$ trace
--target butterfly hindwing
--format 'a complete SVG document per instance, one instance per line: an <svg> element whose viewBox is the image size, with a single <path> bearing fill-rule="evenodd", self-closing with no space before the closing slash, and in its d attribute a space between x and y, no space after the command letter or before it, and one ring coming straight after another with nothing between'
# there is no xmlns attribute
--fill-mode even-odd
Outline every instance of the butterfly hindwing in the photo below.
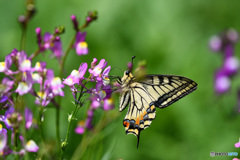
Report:
<svg viewBox="0 0 240 160"><path fill-rule="evenodd" d="M123 119L123 124L125 128L126 134L133 134L138 137L138 142L139 140L140 132L146 128L149 127L153 119L155 119L155 107L152 103L152 105L150 105L152 101L151 97L144 87L139 83L133 83L132 86L130 93L131 98L130 105L130 106L124 120Z"/></svg>

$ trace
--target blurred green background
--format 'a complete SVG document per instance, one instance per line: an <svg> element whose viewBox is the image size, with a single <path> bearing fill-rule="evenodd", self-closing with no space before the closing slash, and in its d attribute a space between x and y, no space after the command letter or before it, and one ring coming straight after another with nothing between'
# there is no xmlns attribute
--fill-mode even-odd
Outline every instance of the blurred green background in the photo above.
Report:
<svg viewBox="0 0 240 160"><path fill-rule="evenodd" d="M142 159L158 159L162 160L175 159L181 160L192 159L199 160L208 159L212 160L223 159L230 159L234 157L210 157L210 151L221 152L240 152L234 145L240 138L240 117L236 110L237 102L237 89L240 85L240 75L233 77L232 89L227 94L220 96L215 95L213 88L214 71L222 65L222 56L212 53L207 46L210 37L230 27L240 30L239 0L199 0L191 1L183 0L173 1L153 0L149 1L125 0L118 1L104 0L65 0L52 1L42 0L36 2L37 13L28 26L26 51L28 55L37 50L35 28L40 27L43 32L53 32L55 26L62 25L66 26L66 32L61 37L65 51L74 33L70 18L71 14L76 14L78 19L83 23L88 11L97 10L100 17L87 28L87 41L90 53L86 56L77 56L74 50L70 52L65 69L65 78L73 69L77 69L82 61L90 64L93 58L106 59L109 65L126 69L126 64L130 61L132 56L136 56L135 62L142 60L147 61L147 70L149 74L169 74L185 76L192 79L198 83L198 89L194 92L176 103L163 110L157 109L156 118L148 129L141 132L140 147L136 148L137 138L132 135L126 135L122 122L127 110L122 113L118 113L118 95L115 96L115 109L106 114L106 118L110 114L119 114L118 118L114 119L108 118L113 121L103 130L98 138L86 148L83 154L83 159L121 159L125 160ZM21 28L17 21L18 16L25 12L25 0L0 0L0 33L1 37L0 50L0 61L15 48L20 49ZM65 137L67 126L67 116L74 108L71 102L73 99L69 89L65 87L65 97L62 101L61 120L61 139ZM50 105L45 113L44 136L50 143L55 141L55 109ZM81 141L82 136L71 132L69 144L65 158L70 159ZM40 60L47 61L47 67L55 70L55 75L57 75L59 68L55 59L49 59L50 51L44 55L38 56L35 61ZM111 75L123 76L123 71L117 68L111 71ZM35 111L34 99L30 97L27 105ZM94 124L98 121L104 111L98 110ZM78 114L78 119L83 119L85 112ZM236 47L236 56L239 57L239 43ZM77 121L73 123L72 130L76 125ZM75 154L82 154L80 149ZM30 135L33 140L35 135Z"/></svg>

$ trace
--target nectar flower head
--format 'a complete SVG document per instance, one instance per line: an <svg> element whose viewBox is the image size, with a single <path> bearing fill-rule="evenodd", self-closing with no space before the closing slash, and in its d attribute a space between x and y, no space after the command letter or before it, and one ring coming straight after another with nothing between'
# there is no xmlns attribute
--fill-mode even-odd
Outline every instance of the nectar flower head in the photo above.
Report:
<svg viewBox="0 0 240 160"><path fill-rule="evenodd" d="M74 27L75 30L78 31L78 21L76 19L76 15L71 15L71 19L73 23Z"/></svg>
<svg viewBox="0 0 240 160"><path fill-rule="evenodd" d="M15 81L11 81L9 78L5 77L4 77L0 85L0 93L6 93L13 88L14 82Z"/></svg>
<svg viewBox="0 0 240 160"><path fill-rule="evenodd" d="M107 66L107 62L105 62L105 59L102 59L97 66L96 65L93 69L91 68L89 69L89 73L93 75L95 77L99 77L99 76L101 73L104 67L105 68Z"/></svg>
<svg viewBox="0 0 240 160"><path fill-rule="evenodd" d="M222 33L218 35L215 35L210 38L209 45L210 49L215 52L222 51L223 51L227 48L226 47L230 45L232 48L233 46L239 39L239 35L237 31L233 29L229 29L227 30Z"/></svg>
<svg viewBox="0 0 240 160"><path fill-rule="evenodd" d="M103 85L106 86L110 83L110 81L108 75L111 69L111 66L109 66L106 68L105 69L102 74Z"/></svg>
<svg viewBox="0 0 240 160"><path fill-rule="evenodd" d="M33 115L31 110L29 108L25 108L25 118L26 124L25 125L26 129L29 129L31 127L33 119Z"/></svg>
<svg viewBox="0 0 240 160"><path fill-rule="evenodd" d="M45 106L49 104L50 100L50 98L54 97L51 95L53 94L49 94L48 96L50 97L48 99L47 95L47 93L45 92L37 92L37 96L35 102L37 104L41 104L39 105Z"/></svg>
<svg viewBox="0 0 240 160"><path fill-rule="evenodd" d="M237 72L239 68L239 62L237 58L234 57L230 57L226 59L224 65L224 70L227 75L229 75L229 76L234 74L237 73Z"/></svg>
<svg viewBox="0 0 240 160"><path fill-rule="evenodd" d="M63 52L62 47L62 43L59 37L56 37L54 43L53 41L54 45L51 47L50 48L50 49L54 54L56 57L57 58L60 60L61 56L62 58Z"/></svg>
<svg viewBox="0 0 240 160"><path fill-rule="evenodd" d="M230 87L231 83L230 79L225 75L220 72L219 71L216 75L215 80L215 90L216 92L222 94L220 93L224 93L228 91Z"/></svg>
<svg viewBox="0 0 240 160"><path fill-rule="evenodd" d="M7 130L1 127L3 126L0 124L0 152L1 154L4 150L7 144Z"/></svg>
<svg viewBox="0 0 240 160"><path fill-rule="evenodd" d="M36 143L32 140L30 140L26 143L25 148L28 152L36 152L40 149L39 148Z"/></svg>
<svg viewBox="0 0 240 160"><path fill-rule="evenodd" d="M43 72L45 69L46 71L46 62L36 62L34 69L34 71Z"/></svg>
<svg viewBox="0 0 240 160"><path fill-rule="evenodd" d="M44 46L43 50L49 49L53 52L54 56L58 58L60 61L60 59L63 54L62 48L62 44L60 38L61 37L56 36L58 37L56 37L48 32L46 32L43 39L45 40L43 40L44 42Z"/></svg>
<svg viewBox="0 0 240 160"><path fill-rule="evenodd" d="M209 42L209 46L211 50L215 52L220 51L222 45L222 41L220 37L216 35L215 35L211 37Z"/></svg>
<svg viewBox="0 0 240 160"><path fill-rule="evenodd" d="M51 82L51 86L53 94L56 95L64 96L64 91L63 93L62 89L64 86L62 83L60 78L59 77L55 77Z"/></svg>
<svg viewBox="0 0 240 160"><path fill-rule="evenodd" d="M86 42L85 43L86 32L81 33L80 31L79 31L76 36L76 40L74 46L75 50L76 48L76 53L79 55L84 55L88 54L88 46Z"/></svg>
<svg viewBox="0 0 240 160"><path fill-rule="evenodd" d="M19 70L23 72L28 71L32 71L31 65L31 61L27 59L25 60L20 64L19 69Z"/></svg>
<svg viewBox="0 0 240 160"><path fill-rule="evenodd" d="M107 98L109 99L105 99L103 103L103 108L105 111L113 109L114 107L113 99L111 98Z"/></svg>
<svg viewBox="0 0 240 160"><path fill-rule="evenodd" d="M20 82L18 85L18 86L15 92L19 93L19 95L22 95L27 93L31 90L32 86L31 83L24 82Z"/></svg>
<svg viewBox="0 0 240 160"><path fill-rule="evenodd" d="M69 76L65 79L64 79L63 83L69 86L73 86L75 84L79 84L84 77L85 74L88 66L87 63L82 63L84 64L81 64L78 71L77 70L73 70L70 75L71 76Z"/></svg>
<svg viewBox="0 0 240 160"><path fill-rule="evenodd" d="M85 131L85 122L83 121L79 121L79 122L75 130L76 133L79 134L83 134Z"/></svg>
<svg viewBox="0 0 240 160"><path fill-rule="evenodd" d="M32 88L33 80L32 81L32 76L30 72L24 72L23 75L23 81L19 83L17 88L15 92L19 93L21 95L28 93Z"/></svg>
<svg viewBox="0 0 240 160"><path fill-rule="evenodd" d="M97 59L95 58L93 58L93 60L91 64L91 68L93 69L95 67L97 63Z"/></svg>
<svg viewBox="0 0 240 160"><path fill-rule="evenodd" d="M0 62L0 72L4 72L5 70L5 62Z"/></svg>
<svg viewBox="0 0 240 160"><path fill-rule="evenodd" d="M96 99L92 101L91 106L93 109L99 108L101 105L101 103Z"/></svg>

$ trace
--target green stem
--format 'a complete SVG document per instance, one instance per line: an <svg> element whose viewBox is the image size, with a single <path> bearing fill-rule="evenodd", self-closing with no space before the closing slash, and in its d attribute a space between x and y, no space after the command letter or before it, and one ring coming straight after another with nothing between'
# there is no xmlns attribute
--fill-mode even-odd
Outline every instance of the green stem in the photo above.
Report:
<svg viewBox="0 0 240 160"><path fill-rule="evenodd" d="M61 79L63 75L63 72L66 60L70 51L72 48L74 44L76 37L77 34L75 34L75 35L70 42L70 44L69 44L67 49L63 56L60 66L60 73L59 74ZM86 23L82 25L78 30L79 31L83 30L85 28L90 24Z"/></svg>
<svg viewBox="0 0 240 160"><path fill-rule="evenodd" d="M18 140L19 134L18 130L15 130L14 133L14 151L17 152ZM17 159L19 159L19 157L16 153L15 155L15 159L19 160Z"/></svg>
<svg viewBox="0 0 240 160"><path fill-rule="evenodd" d="M75 114L76 114L76 113L78 106L79 105L75 105L75 108L73 112L69 121L68 129L67 130L67 134L65 140L66 144L68 142L69 132L70 134L70 129L72 122L73 119Z"/></svg>
<svg viewBox="0 0 240 160"><path fill-rule="evenodd" d="M60 140L60 128L59 126L60 122L59 124L60 116L60 108L56 108L56 137L59 144L60 145L61 145Z"/></svg>
<svg viewBox="0 0 240 160"><path fill-rule="evenodd" d="M60 73L59 74L61 79L63 76L63 72L66 60L70 51L71 50L73 45L75 41L76 35L72 38L72 39L66 51L63 56L60 66Z"/></svg>
<svg viewBox="0 0 240 160"><path fill-rule="evenodd" d="M24 50L25 49L26 41L27 25L27 24L23 26L22 32L21 41L20 50Z"/></svg>
<svg viewBox="0 0 240 160"><path fill-rule="evenodd" d="M38 125L40 134L40 138L42 142L43 144L44 142L43 137L42 126L42 122L43 110L43 106L40 106L39 112Z"/></svg>

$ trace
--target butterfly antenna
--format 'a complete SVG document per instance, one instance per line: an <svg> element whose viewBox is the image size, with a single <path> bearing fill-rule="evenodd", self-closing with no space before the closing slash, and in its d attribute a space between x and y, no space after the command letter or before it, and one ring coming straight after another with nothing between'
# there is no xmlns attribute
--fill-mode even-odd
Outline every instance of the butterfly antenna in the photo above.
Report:
<svg viewBox="0 0 240 160"><path fill-rule="evenodd" d="M121 71L125 71L123 69L117 66L115 66L110 70L112 71L116 68L120 69Z"/></svg>
<svg viewBox="0 0 240 160"><path fill-rule="evenodd" d="M134 55L132 58L132 63L131 61L132 65L131 67L131 71L132 73L133 65L133 60L135 57Z"/></svg>

